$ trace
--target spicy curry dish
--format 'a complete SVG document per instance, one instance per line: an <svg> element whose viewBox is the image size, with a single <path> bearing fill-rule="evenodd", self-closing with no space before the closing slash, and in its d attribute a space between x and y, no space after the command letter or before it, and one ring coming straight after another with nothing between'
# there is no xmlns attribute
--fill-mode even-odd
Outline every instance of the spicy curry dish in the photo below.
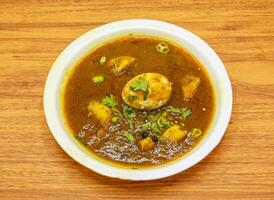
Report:
<svg viewBox="0 0 274 200"><path fill-rule="evenodd" d="M144 37L128 36L107 43L94 50L82 58L70 73L64 86L62 97L63 112L68 126L73 134L90 152L106 161L130 167L143 167L163 164L184 155L196 146L206 133L212 119L214 111L214 91L208 76L202 65L185 50L161 39Z"/></svg>

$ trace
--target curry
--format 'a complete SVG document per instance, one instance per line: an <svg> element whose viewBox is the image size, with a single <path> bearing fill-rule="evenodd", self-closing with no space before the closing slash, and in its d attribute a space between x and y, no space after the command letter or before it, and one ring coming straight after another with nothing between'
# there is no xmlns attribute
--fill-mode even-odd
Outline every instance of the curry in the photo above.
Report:
<svg viewBox="0 0 274 200"><path fill-rule="evenodd" d="M64 87L63 99L64 115L67 123L76 138L92 153L108 161L132 167L138 167L160 165L182 156L194 148L205 135L213 117L215 104L213 86L202 64L185 50L167 41L155 38L127 36L107 43L95 49L79 61L73 69Z"/></svg>

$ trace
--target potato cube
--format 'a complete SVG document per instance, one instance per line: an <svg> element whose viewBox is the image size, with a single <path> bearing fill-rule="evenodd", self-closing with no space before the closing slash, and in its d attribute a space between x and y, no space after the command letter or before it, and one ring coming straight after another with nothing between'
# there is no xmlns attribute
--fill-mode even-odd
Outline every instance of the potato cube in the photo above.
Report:
<svg viewBox="0 0 274 200"><path fill-rule="evenodd" d="M191 98L195 95L200 84L200 78L198 77L196 77L188 75L189 76L185 76L182 81L182 88L184 96L184 98L189 99L187 98Z"/></svg>
<svg viewBox="0 0 274 200"><path fill-rule="evenodd" d="M113 58L108 62L108 66L111 70L113 73L117 74L121 72L123 70L127 68L131 64L135 61L135 58L127 56L121 56L119 57Z"/></svg>
<svg viewBox="0 0 274 200"><path fill-rule="evenodd" d="M173 126L167 129L162 135L162 137L168 138L169 140L174 141L178 141L182 139L187 133L187 131L181 129L181 127L177 125L173 125Z"/></svg>
<svg viewBox="0 0 274 200"><path fill-rule="evenodd" d="M105 127L110 121L112 117L112 113L110 108L96 101L90 101L89 105L88 106L88 110L95 115L96 118L100 121L101 125Z"/></svg>
<svg viewBox="0 0 274 200"><path fill-rule="evenodd" d="M155 146L156 145L151 138L152 137L148 137L144 139L142 139L138 142L140 150L143 151L147 151L152 150Z"/></svg>

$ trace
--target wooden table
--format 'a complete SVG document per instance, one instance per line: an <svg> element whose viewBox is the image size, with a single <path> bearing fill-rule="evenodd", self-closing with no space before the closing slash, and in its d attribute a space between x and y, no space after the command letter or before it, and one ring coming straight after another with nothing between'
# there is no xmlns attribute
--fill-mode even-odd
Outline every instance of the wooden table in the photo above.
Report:
<svg viewBox="0 0 274 200"><path fill-rule="evenodd" d="M141 1L137 0L75 1L56 0L48 1L33 1L1 0L0 8L0 121L0 199L63 199L158 199L178 200L185 199L274 199L274 0L241 0L235 1L221 0L194 1L190 0ZM212 46L224 61L232 82L234 96L233 115L227 131L220 145L204 160L190 169L177 175L160 180L147 182L134 182L118 180L104 177L95 173L75 162L59 147L48 129L43 112L43 90L48 71L60 52L74 39L92 28L109 22L130 18L149 18L167 21L186 28L200 36Z"/></svg>

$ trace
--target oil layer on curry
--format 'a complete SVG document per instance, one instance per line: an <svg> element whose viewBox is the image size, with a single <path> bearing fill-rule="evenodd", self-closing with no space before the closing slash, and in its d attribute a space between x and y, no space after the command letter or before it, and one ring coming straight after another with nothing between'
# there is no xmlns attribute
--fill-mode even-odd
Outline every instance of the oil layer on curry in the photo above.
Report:
<svg viewBox="0 0 274 200"><path fill-rule="evenodd" d="M125 37L105 44L87 55L75 66L64 87L63 100L64 114L67 122L74 135L82 143L94 154L106 160L128 166L137 167L159 165L175 159L189 151L201 140L210 124L214 110L214 92L210 81L202 65L188 53L184 50L168 42L156 38L136 37Z"/></svg>

